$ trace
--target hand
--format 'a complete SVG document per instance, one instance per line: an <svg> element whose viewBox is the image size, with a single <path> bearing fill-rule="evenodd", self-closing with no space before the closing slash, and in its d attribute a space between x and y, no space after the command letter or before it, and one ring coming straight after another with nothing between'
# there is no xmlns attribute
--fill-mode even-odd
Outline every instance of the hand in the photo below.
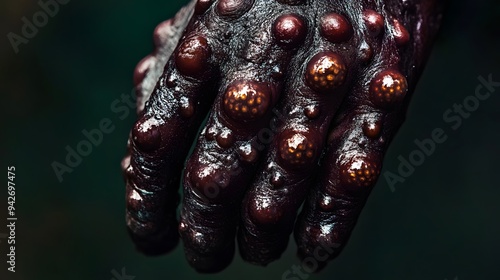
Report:
<svg viewBox="0 0 500 280"><path fill-rule="evenodd" d="M314 257L322 266L337 255L345 245L369 194L379 175L385 151L404 119L407 106L430 50L441 16L441 2L432 0L334 1L292 0L197 0L181 10L174 18L159 25L155 32L155 52L139 63L134 76L139 117L132 130L128 145L128 153L122 163L126 181L127 227L138 249L146 254L162 254L174 248L181 234L187 258L194 268L204 273L223 270L233 259L236 234L243 259L263 266L280 257L295 226L295 237L301 258ZM179 200L178 186L183 185L182 209L179 223L175 215ZM303 209L297 219L298 208L304 203ZM194 150L189 154L194 139Z"/></svg>

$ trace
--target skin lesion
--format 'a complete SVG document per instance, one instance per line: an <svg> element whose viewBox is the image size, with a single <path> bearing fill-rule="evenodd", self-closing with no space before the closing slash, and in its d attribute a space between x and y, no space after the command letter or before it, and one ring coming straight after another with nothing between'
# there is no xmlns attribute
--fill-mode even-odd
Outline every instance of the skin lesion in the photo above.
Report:
<svg viewBox="0 0 500 280"><path fill-rule="evenodd" d="M250 121L266 114L270 106L271 100L271 93L266 85L251 81L237 81L229 86L225 92L224 97L224 110L231 118L237 121Z"/></svg>
<svg viewBox="0 0 500 280"><path fill-rule="evenodd" d="M393 107L399 104L404 100L406 93L408 89L408 85L406 79L402 74L397 71L391 70L386 70L377 74L371 82L369 92L370 90L370 98L373 103L377 106L383 108L388 108Z"/></svg>
<svg viewBox="0 0 500 280"><path fill-rule="evenodd" d="M366 200L380 173L385 152L401 123L410 99L428 55L441 18L443 1L377 1L247 0L193 0L173 18L160 24L154 32L155 50L138 64L134 74L137 97L138 119L131 131L126 158L121 162L126 182L127 228L138 250L148 255L159 255L170 251L182 240L188 262L199 272L219 272L231 263L237 245L243 259L254 264L265 265L279 258L287 246L292 232L301 258L314 257L315 248L323 244L337 244L336 249L321 260L320 269L338 255L348 240ZM179 203L178 184L184 187L180 218L175 214ZM255 141L265 131L270 133L267 145L256 145ZM280 119L273 115L273 111L280 111Z"/></svg>
<svg viewBox="0 0 500 280"><path fill-rule="evenodd" d="M340 56L332 52L323 52L315 55L309 62L307 67L306 82L311 88L318 92L331 92L343 83L345 79L347 69L345 64Z"/></svg>

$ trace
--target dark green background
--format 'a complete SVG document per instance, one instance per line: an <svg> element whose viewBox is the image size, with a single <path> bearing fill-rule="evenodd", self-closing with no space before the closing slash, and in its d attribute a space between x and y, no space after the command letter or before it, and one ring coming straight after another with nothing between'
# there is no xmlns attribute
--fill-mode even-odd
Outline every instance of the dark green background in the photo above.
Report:
<svg viewBox="0 0 500 280"><path fill-rule="evenodd" d="M171 16L185 1L146 1L70 1L15 55L6 37L7 32L21 33L23 15L29 18L40 8L35 1L5 0L0 3L1 36L0 65L2 104L0 166L16 165L17 201L17 274L6 274L6 242L0 241L0 279L112 279L112 269L120 271L122 267L137 280L162 279L281 279L283 273L297 262L293 241L280 260L264 268L244 263L238 256L230 267L220 274L208 276L198 275L186 263L180 246L171 254L157 258L147 258L135 252L124 227L124 186L119 165L124 152L128 132L135 118L135 113L122 120L109 109L111 103L132 88L131 76L136 63L152 50L152 31L159 22ZM499 173L500 135L500 87L455 131L442 118L445 111L474 93L480 75L492 74L494 80L500 81L500 26L496 18L500 13L498 2L452 1L444 26L412 102L407 121L394 141L385 159L384 172L397 170L399 154L405 157L415 149L414 139L428 138L434 128L444 128L449 138L403 183L397 185L393 193L383 178L379 181L366 206L350 242L341 256L318 275L310 275L311 279L500 279ZM102 118L110 118L116 127L71 174L65 174L63 183L59 183L51 167L53 161L64 162L66 144L75 147L84 137L80 131L97 128ZM6 174L0 194L0 233L6 232Z"/></svg>

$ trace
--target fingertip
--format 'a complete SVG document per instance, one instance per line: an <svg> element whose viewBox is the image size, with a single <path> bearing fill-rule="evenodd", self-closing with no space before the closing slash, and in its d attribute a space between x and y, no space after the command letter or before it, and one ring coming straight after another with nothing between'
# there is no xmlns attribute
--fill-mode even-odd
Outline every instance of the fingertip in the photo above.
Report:
<svg viewBox="0 0 500 280"><path fill-rule="evenodd" d="M171 225L163 227L152 234L141 234L141 232L151 232L152 223L142 223L127 215L127 231L129 235L134 242L136 250L147 256L157 256L165 254L174 250L179 242L179 236L175 225Z"/></svg>

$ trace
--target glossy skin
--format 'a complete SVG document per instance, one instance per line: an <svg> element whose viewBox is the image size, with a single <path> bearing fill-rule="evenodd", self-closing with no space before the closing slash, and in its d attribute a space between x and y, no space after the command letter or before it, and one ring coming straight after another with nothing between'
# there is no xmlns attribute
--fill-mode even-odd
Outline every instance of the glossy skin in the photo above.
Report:
<svg viewBox="0 0 500 280"><path fill-rule="evenodd" d="M137 91L138 119L131 132L127 154L122 164L127 185L126 194L127 207L126 218L128 229L139 250L150 255L162 254L174 248L180 237L183 241L187 259L200 272L215 272L224 269L233 259L236 235L242 257L248 262L264 265L279 258L293 232L302 258L313 257L323 265L337 256L345 245L369 194L379 176L385 151L404 119L407 106L428 54L441 17L441 2L432 0L410 1L385 0L377 3L373 1L253 0L199 0L191 3L172 19L159 25L155 32L156 51L138 64L134 78ZM176 217L179 184L183 185L183 199L179 223ZM194 151L188 154L192 141L196 141ZM298 208L304 203L303 211L296 218Z"/></svg>

